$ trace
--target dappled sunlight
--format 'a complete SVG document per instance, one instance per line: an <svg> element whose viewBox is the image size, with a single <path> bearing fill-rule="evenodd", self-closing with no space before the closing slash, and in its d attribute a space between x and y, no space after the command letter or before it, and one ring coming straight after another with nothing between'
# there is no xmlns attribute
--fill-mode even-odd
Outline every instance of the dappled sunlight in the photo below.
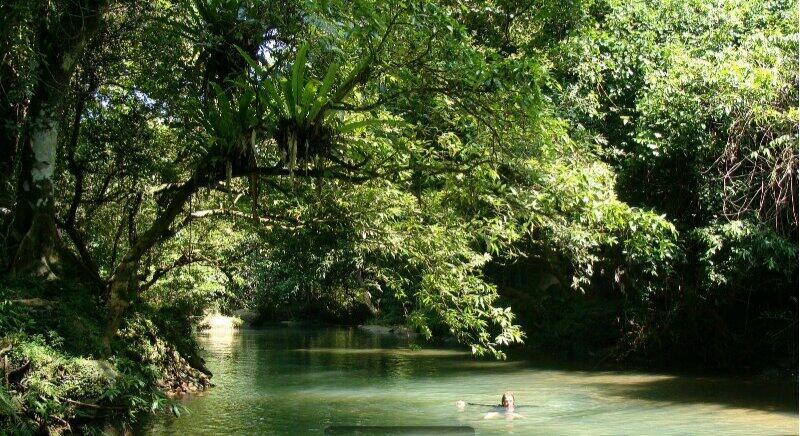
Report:
<svg viewBox="0 0 800 436"><path fill-rule="evenodd" d="M241 320L235 317L232 317L219 314L215 314L208 316L204 319L203 323L208 325L207 331L216 332L223 330L234 330L239 328L241 324Z"/></svg>
<svg viewBox="0 0 800 436"><path fill-rule="evenodd" d="M205 316L199 325L202 327L201 333L214 347L225 346L230 346L234 341L238 331L242 324L242 320L236 317L227 316L217 313L213 313Z"/></svg>

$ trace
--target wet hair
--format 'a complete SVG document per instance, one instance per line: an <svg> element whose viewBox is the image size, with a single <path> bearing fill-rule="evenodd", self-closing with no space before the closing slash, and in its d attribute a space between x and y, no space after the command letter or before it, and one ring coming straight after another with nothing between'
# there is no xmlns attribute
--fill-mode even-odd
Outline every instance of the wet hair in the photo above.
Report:
<svg viewBox="0 0 800 436"><path fill-rule="evenodd" d="M502 393L501 401L501 405L506 408L509 402L514 403L515 399L513 393L509 391Z"/></svg>

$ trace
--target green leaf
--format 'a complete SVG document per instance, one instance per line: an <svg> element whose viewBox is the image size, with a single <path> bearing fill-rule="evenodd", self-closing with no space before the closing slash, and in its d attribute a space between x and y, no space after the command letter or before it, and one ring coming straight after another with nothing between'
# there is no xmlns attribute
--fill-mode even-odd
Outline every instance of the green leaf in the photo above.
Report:
<svg viewBox="0 0 800 436"><path fill-rule="evenodd" d="M308 44L304 42L301 45L299 49L292 68L291 83L291 94L295 107L302 105L301 104L301 94L304 87L306 54L308 49ZM299 123L303 115L301 111L295 108L293 115Z"/></svg>
<svg viewBox="0 0 800 436"><path fill-rule="evenodd" d="M334 81L339 70L339 65L334 62L328 68L321 87L318 89L313 106L309 109L308 116L311 119L315 119L323 106L329 101L328 94L332 87Z"/></svg>
<svg viewBox="0 0 800 436"><path fill-rule="evenodd" d="M282 82L283 98L286 102L288 115L292 118L296 118L297 110L296 104L292 90L292 86L290 80L283 80Z"/></svg>
<svg viewBox="0 0 800 436"><path fill-rule="evenodd" d="M238 46L234 45L235 48L248 64L254 71L258 76L263 76L266 74L266 70L247 53Z"/></svg>

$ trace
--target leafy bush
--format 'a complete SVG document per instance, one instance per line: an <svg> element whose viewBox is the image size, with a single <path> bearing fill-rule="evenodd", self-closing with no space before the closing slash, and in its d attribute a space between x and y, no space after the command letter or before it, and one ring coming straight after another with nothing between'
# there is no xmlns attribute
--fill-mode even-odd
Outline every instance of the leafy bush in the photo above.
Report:
<svg viewBox="0 0 800 436"><path fill-rule="evenodd" d="M23 434L47 431L62 431L93 432L108 423L129 425L142 413L175 406L165 395L186 383L195 384L199 388L207 382L207 377L191 367L185 359L193 360L197 350L193 337L187 330L173 331L169 328L192 326L184 319L182 323L173 315L161 316L155 311L145 311L151 318L140 315L131 319L120 335L117 353L107 358L99 358L101 350L97 322L103 318L96 312L91 289L69 283L27 279L4 281L0 287L0 324L3 334L0 338L0 362L6 358L7 367L0 367L2 379L8 376L10 384L0 389L0 430ZM171 345L166 338L171 338L178 345Z"/></svg>

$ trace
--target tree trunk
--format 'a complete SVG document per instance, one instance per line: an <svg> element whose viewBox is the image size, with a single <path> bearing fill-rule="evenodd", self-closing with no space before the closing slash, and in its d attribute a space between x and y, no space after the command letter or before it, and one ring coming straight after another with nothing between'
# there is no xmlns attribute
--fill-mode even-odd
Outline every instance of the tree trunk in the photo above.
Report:
<svg viewBox="0 0 800 436"><path fill-rule="evenodd" d="M27 273L52 278L59 276L61 272L61 242L54 219L53 189L53 181L58 133L58 124L47 109L42 109L31 119L26 133L21 162L22 171L19 176L17 187L17 200L14 212L13 233L13 240L18 241L12 260L13 269L17 273Z"/></svg>
<svg viewBox="0 0 800 436"><path fill-rule="evenodd" d="M103 352L107 355L111 355L111 342L122 322L123 318L132 298L136 293L138 285L138 279L139 259L129 259L127 255L117 269L109 286L109 297L107 305L109 315L105 325L102 337Z"/></svg>
<svg viewBox="0 0 800 436"><path fill-rule="evenodd" d="M13 271L18 274L31 274L50 278L59 277L66 273L81 276L85 269L64 244L56 227L55 219L53 181L59 132L58 119L59 111L67 93L69 82L87 42L98 30L105 1L84 0L72 2L52 20L43 17L36 32L36 47L44 59L29 105L29 113L25 122L20 154L20 171L17 182L16 199L12 219L10 240L7 248ZM18 120L4 119L0 121L7 124Z"/></svg>
<svg viewBox="0 0 800 436"><path fill-rule="evenodd" d="M224 164L214 163L210 159L196 169L192 177L169 193L165 202L166 206L158 215L155 220L145 232L136 237L115 270L109 282L109 298L107 303L108 315L102 338L102 342L105 353L110 354L110 347L112 339L121 325L126 311L139 292L139 268L143 257L150 249L170 235L172 225L191 197L199 187L209 185L219 180L225 180L227 171ZM249 160L242 159L233 165L233 174L238 177L255 170L249 166Z"/></svg>
<svg viewBox="0 0 800 436"><path fill-rule="evenodd" d="M177 189L172 195L167 206L157 217L148 230L139 236L134 242L123 257L110 280L107 306L109 315L103 333L102 342L105 353L110 354L110 345L113 338L121 324L126 311L138 292L138 271L142 257L169 233L172 224L198 186L197 179L193 177Z"/></svg>

